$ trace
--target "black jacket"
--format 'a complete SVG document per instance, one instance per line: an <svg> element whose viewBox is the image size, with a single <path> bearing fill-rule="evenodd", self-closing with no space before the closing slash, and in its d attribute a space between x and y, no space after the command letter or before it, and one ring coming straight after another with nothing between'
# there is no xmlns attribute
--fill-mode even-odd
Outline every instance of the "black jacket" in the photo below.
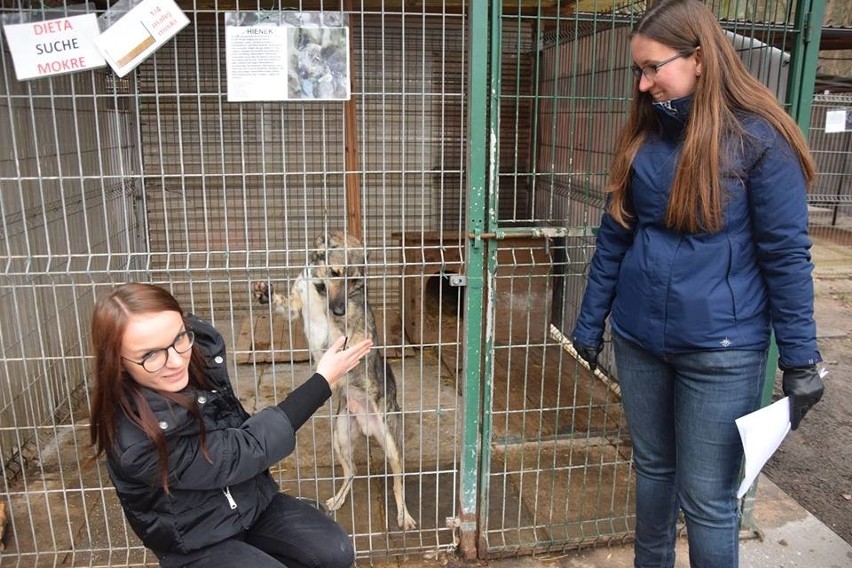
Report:
<svg viewBox="0 0 852 568"><path fill-rule="evenodd" d="M193 391L204 420L208 455L213 463L207 462L200 450L199 428L196 420L189 412L152 390L145 389L145 396L166 436L169 462L169 494L165 493L160 483L158 455L147 435L124 416L118 424L118 448L107 456L108 470L129 523L145 545L156 553L184 553L216 543L233 536L252 526L279 490L267 469L294 451L295 431L330 395L330 388L320 375L315 375L279 406L269 406L251 417L244 409L234 393L228 376L224 339L210 324L190 315L187 324L196 332L194 349L202 349L207 362L207 377L214 386L210 391ZM297 407L301 416L295 417L287 410ZM293 398L300 400L298 405L293 405Z"/></svg>

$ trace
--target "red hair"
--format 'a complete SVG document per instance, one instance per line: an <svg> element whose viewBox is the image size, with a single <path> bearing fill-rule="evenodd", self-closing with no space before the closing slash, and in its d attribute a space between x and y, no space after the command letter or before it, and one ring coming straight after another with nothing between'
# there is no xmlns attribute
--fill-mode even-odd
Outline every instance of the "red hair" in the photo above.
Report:
<svg viewBox="0 0 852 568"><path fill-rule="evenodd" d="M122 414L144 432L151 442L158 455L161 485L168 493L168 455L165 437L153 412L146 401L142 386L125 370L121 355L123 338L130 316L168 311L177 312L186 323L184 313L176 299L167 291L157 286L140 283L129 283L118 287L97 302L93 312L91 330L95 366L94 370L95 382L91 408L92 421L90 428L91 443L95 448L95 458L103 454L114 455L118 448L117 432L119 420ZM199 422L201 451L205 458L210 461L206 447L206 430L194 398L178 393L158 393L190 411ZM192 349L189 366L189 386L204 389L211 388L203 372L205 362L200 349Z"/></svg>

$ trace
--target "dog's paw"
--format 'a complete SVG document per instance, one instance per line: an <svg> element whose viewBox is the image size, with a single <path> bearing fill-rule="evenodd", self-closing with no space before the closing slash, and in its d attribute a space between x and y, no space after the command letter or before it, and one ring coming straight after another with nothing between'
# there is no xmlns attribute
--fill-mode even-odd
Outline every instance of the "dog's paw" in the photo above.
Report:
<svg viewBox="0 0 852 568"><path fill-rule="evenodd" d="M272 285L264 281L254 281L252 288L254 296L260 304L268 304L272 293Z"/></svg>
<svg viewBox="0 0 852 568"><path fill-rule="evenodd" d="M326 500L325 503L326 508L330 511L335 511L339 509L342 505L345 499L339 499L335 496Z"/></svg>
<svg viewBox="0 0 852 568"><path fill-rule="evenodd" d="M406 510L398 514L398 518L397 520L399 528L406 530L414 530L417 526L416 522L410 515L407 510Z"/></svg>

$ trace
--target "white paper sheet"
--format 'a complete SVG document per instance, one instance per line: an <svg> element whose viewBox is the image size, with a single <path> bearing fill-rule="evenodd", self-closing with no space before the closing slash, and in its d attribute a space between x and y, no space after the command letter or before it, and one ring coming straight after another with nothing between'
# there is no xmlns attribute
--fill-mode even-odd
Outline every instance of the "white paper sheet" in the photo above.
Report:
<svg viewBox="0 0 852 568"><path fill-rule="evenodd" d="M779 446L791 428L789 397L785 397L770 405L740 418L735 421L742 441L745 457L744 477L737 493L737 498L742 498L747 492L765 464Z"/></svg>
<svg viewBox="0 0 852 568"><path fill-rule="evenodd" d="M834 133L848 131L849 129L849 115L852 109L847 109L835 109L827 110L825 116L825 125L824 129L825 133Z"/></svg>
<svg viewBox="0 0 852 568"><path fill-rule="evenodd" d="M230 102L267 101L301 101L350 100L351 94L348 15L331 12L242 12L224 12L227 79L228 90L226 99Z"/></svg>
<svg viewBox="0 0 852 568"><path fill-rule="evenodd" d="M18 81L106 66L106 62L96 48L93 40L100 32L95 13L90 13L71 17L9 25L3 25L11 54Z"/></svg>
<svg viewBox="0 0 852 568"><path fill-rule="evenodd" d="M131 0L117 3L99 17L104 24L109 26L93 40L101 53L117 75L122 78L144 61L191 22L174 0Z"/></svg>

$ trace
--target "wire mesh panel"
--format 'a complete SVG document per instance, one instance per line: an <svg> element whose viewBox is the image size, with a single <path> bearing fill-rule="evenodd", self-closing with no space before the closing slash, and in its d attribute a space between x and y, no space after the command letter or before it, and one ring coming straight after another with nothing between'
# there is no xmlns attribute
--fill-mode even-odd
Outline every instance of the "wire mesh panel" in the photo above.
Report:
<svg viewBox="0 0 852 568"><path fill-rule="evenodd" d="M66 565L71 566L157 565L125 522L103 463L89 458L90 318L94 299L117 283L139 280L165 286L187 310L211 321L226 339L231 380L250 413L279 401L309 376L312 364L302 321L290 321L253 296L256 283L268 283L283 294L310 263L316 237L338 229L360 237L367 257L360 267L369 305L342 325L367 327L365 312L374 312L379 350L394 370L401 413L404 496L418 528L404 531L397 526L391 469L377 441L352 438L357 471L349 499L333 514L353 538L358 558L440 551L454 546L459 442L461 334L464 295L448 280L463 271L466 38L465 3L388 3L296 2L274 7L252 3L179 3L192 23L123 79L106 69L23 82L17 81L3 35L0 90L0 258L0 450L4 465L0 500L9 506L4 566ZM296 10L344 13L348 22L351 101L228 102L224 12L237 9L267 14ZM296 452L270 470L286 492L325 501L345 482L331 447L333 402L320 409L299 432ZM44 19L40 10L16 5L6 10Z"/></svg>
<svg viewBox="0 0 852 568"><path fill-rule="evenodd" d="M625 58L633 9L607 6L605 14L585 13L543 2L504 7L501 15L500 156L497 175L498 225L511 235L498 240L494 271L495 305L493 387L487 431L491 452L487 467L487 518L482 521L487 554L504 555L538 550L610 542L626 538L632 529L631 451L624 428L617 388L605 375L577 366L565 324L573 316L584 285L584 272L593 244L591 228L596 225L603 206L602 190L616 133L626 110L631 82ZM542 228L543 237L522 237L524 227ZM502 308L507 305L525 305L524 310Z"/></svg>
<svg viewBox="0 0 852 568"><path fill-rule="evenodd" d="M87 386L88 320L97 284L109 280L111 272L128 270L143 247L136 232L139 165L131 110L118 97L108 95L111 82L102 71L24 83L16 82L7 48L4 44L0 93L0 211L3 226L0 230L0 391L0 453L4 459L2 497L9 524L6 528L4 565L47 565L78 548L109 550L108 502L112 502L100 471L86 465L87 450L88 394ZM119 528L113 537L127 532Z"/></svg>
<svg viewBox="0 0 852 568"><path fill-rule="evenodd" d="M92 387L89 320L94 299L118 283L137 280L164 285L191 312L210 320L225 337L234 387L250 413L281 400L310 375L311 346L303 323L257 301L258 285L286 294L334 229L359 237L365 258L351 264L368 290L367 302L340 324L370 332L368 310L374 314L377 348L395 372L402 425L403 486L416 529L398 528L390 464L376 441L351 437L357 470L348 500L333 514L352 536L359 558L430 553L455 547L459 534L460 453L484 457L470 479L483 479L480 537L490 555L625 539L632 529L630 454L616 384L608 375L578 366L567 338L582 293L613 142L630 97L626 32L645 5L549 1L494 2L497 26L488 67L496 80L497 107L469 98L469 52L483 37L469 37L470 2L330 1L262 2L180 1L191 24L122 79L107 69L18 82L4 35L0 36L0 218L0 451L4 466L0 498L9 519L3 565L136 566L157 564L126 524L101 460L90 461L88 399ZM225 12L244 11L263 19L302 11L343 13L348 27L351 101L228 102ZM345 483L330 442L335 402L324 407L300 430L295 453L271 469L284 491L324 501ZM470 259L469 209L476 206L465 160L492 167L490 199L479 214L493 220L475 239L498 239L491 249L487 310L466 310ZM758 8L750 4L727 16L732 34L764 41L797 34L789 25L791 6ZM462 416L470 381L463 381L465 367L481 357L480 344L465 344L465 329L488 328L483 416ZM492 111L488 154L468 148L470 110ZM741 48L780 90L782 68L755 54L753 41ZM1 11L45 20L44 6L4 2ZM604 351L601 367L612 372L610 352ZM108 3L95 2L87 8L103 13Z"/></svg>
<svg viewBox="0 0 852 568"><path fill-rule="evenodd" d="M607 177L618 133L624 123L635 82L630 70L630 30L651 2L506 2L495 6L491 21L499 23L493 35L500 39L500 65L493 65L490 80L499 86L499 95L491 99L500 109L491 125L499 127L499 156L492 165L493 235L497 239L493 268L493 367L490 399L486 401L485 447L491 454L482 460L485 476L481 553L507 556L525 551L560 549L621 541L630 537L633 529L632 451L620 405L620 393L609 342L606 337L599 369L593 373L577 361L570 338L585 286L586 270L594 248L593 233L605 205ZM788 92L788 72L793 66L789 51L801 37L795 2L710 2L746 66L784 102L801 92Z"/></svg>
<svg viewBox="0 0 852 568"><path fill-rule="evenodd" d="M816 259L820 266L829 269L840 261L832 253L839 250L845 250L852 245L852 126L841 124L833 127L828 120L833 114L849 121L852 116L852 95L824 93L815 95L809 137L809 144L816 163L817 178L808 194L810 233L813 239L820 239L827 258Z"/></svg>

